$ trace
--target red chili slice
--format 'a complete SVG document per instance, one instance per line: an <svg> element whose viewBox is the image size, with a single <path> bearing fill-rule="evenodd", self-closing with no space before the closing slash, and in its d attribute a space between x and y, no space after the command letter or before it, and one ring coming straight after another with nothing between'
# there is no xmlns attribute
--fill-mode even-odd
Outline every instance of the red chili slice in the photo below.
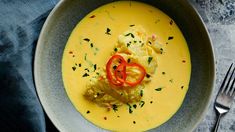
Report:
<svg viewBox="0 0 235 132"><path fill-rule="evenodd" d="M133 82L126 80L125 79L125 83L132 87L133 87L141 83L143 80L146 74L146 72L143 66L140 65L136 63L131 63L126 65L128 66L126 67L133 67L131 68L135 67L139 69L138 70L141 72L138 79L137 80Z"/></svg>
<svg viewBox="0 0 235 132"><path fill-rule="evenodd" d="M130 64L126 62L124 58L120 55L113 55L109 60L106 66L107 78L110 83L116 86L124 86L122 85L126 84L132 87L133 87L141 83L144 78L146 74L144 67L139 64L135 63L130 63ZM137 80L133 81L127 80L128 75L126 71L127 67L139 69L137 70L141 72L140 73L138 76ZM116 67L116 69L113 69L113 65L116 61L119 64Z"/></svg>
<svg viewBox="0 0 235 132"><path fill-rule="evenodd" d="M112 71L113 69L112 64L113 64L115 60L119 62L117 63L121 63L119 65L123 63L126 63L125 59L120 55L113 55L109 60L107 64L106 65L107 78L110 83L117 86L123 86L124 82L118 81L114 76Z"/></svg>
<svg viewBox="0 0 235 132"><path fill-rule="evenodd" d="M114 75L116 79L120 82L125 83L127 75L126 74L126 64L128 63L123 63L119 65L115 70Z"/></svg>

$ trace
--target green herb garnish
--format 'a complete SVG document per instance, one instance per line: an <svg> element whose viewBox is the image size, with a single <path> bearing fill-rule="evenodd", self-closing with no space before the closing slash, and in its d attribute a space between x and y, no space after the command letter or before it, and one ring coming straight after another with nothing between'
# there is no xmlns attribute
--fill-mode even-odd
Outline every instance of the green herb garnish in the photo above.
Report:
<svg viewBox="0 0 235 132"><path fill-rule="evenodd" d="M167 73L163 72L161 73L164 75Z"/></svg>
<svg viewBox="0 0 235 132"><path fill-rule="evenodd" d="M91 112L89 110L85 113L89 114Z"/></svg>
<svg viewBox="0 0 235 132"><path fill-rule="evenodd" d="M74 66L72 68L74 72L76 69L76 67Z"/></svg>
<svg viewBox="0 0 235 132"><path fill-rule="evenodd" d="M117 107L118 109L118 106L114 104L113 103L112 108L114 111L114 112L118 111Z"/></svg>
<svg viewBox="0 0 235 132"><path fill-rule="evenodd" d="M143 90L140 90L140 96L143 97Z"/></svg>
<svg viewBox="0 0 235 132"><path fill-rule="evenodd" d="M132 106L130 104L126 104L129 106L129 112L130 114L133 113Z"/></svg>
<svg viewBox="0 0 235 132"><path fill-rule="evenodd" d="M131 27L135 26L133 23L132 25L128 25Z"/></svg>
<svg viewBox="0 0 235 132"><path fill-rule="evenodd" d="M137 107L136 103L135 105L134 103L133 108L136 109Z"/></svg>
<svg viewBox="0 0 235 132"><path fill-rule="evenodd" d="M173 36L169 36L168 39L168 40L172 40L174 37Z"/></svg>
<svg viewBox="0 0 235 132"><path fill-rule="evenodd" d="M130 45L130 43L127 43L127 47L131 46Z"/></svg>
<svg viewBox="0 0 235 132"><path fill-rule="evenodd" d="M86 38L82 40L89 42L91 40L88 38Z"/></svg>
<svg viewBox="0 0 235 132"><path fill-rule="evenodd" d="M84 60L87 60L87 53L85 53Z"/></svg>
<svg viewBox="0 0 235 132"><path fill-rule="evenodd" d="M93 64L95 65L92 67L94 67L94 71L96 71L97 67L97 64Z"/></svg>
<svg viewBox="0 0 235 132"><path fill-rule="evenodd" d="M124 36L131 36L132 38L136 37L131 33L129 33Z"/></svg>
<svg viewBox="0 0 235 132"><path fill-rule="evenodd" d="M153 58L154 57L148 57L148 64L150 64Z"/></svg>
<svg viewBox="0 0 235 132"><path fill-rule="evenodd" d="M114 51L117 52L119 50L116 48L114 48Z"/></svg>
<svg viewBox="0 0 235 132"><path fill-rule="evenodd" d="M91 49L93 47L93 43L91 43L90 45Z"/></svg>
<svg viewBox="0 0 235 132"><path fill-rule="evenodd" d="M145 103L144 101L140 101L139 105L141 106L139 107L143 107Z"/></svg>
<svg viewBox="0 0 235 132"><path fill-rule="evenodd" d="M90 75L86 73L81 77L86 77Z"/></svg>
<svg viewBox="0 0 235 132"><path fill-rule="evenodd" d="M154 89L157 91L161 91L163 89L161 87L159 88Z"/></svg>
<svg viewBox="0 0 235 132"><path fill-rule="evenodd" d="M111 35L111 32L110 34L111 30L112 29L108 28L106 30L106 34L109 35Z"/></svg>

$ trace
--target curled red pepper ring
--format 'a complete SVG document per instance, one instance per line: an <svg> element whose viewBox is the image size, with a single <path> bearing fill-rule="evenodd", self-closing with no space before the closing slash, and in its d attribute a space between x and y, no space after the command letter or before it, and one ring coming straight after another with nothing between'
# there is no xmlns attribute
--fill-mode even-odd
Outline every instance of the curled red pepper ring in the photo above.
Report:
<svg viewBox="0 0 235 132"><path fill-rule="evenodd" d="M124 86L122 85L126 84L132 87L133 87L141 83L144 78L146 74L144 67L139 64L135 63L130 63L130 64L126 62L124 58L120 55L113 55L109 60L106 66L107 77L110 83L116 86ZM127 67L134 68L138 69L140 72L139 76L137 80L132 82L132 81L127 80L127 74L126 69ZM112 65L116 59L117 60L118 60L119 65L115 67L117 68L115 69L114 70L112 74L113 67L112 66Z"/></svg>
<svg viewBox="0 0 235 132"><path fill-rule="evenodd" d="M126 63L125 59L120 55L113 55L109 60L107 64L106 65L107 78L110 83L117 86L123 86L124 82L119 82L121 81L116 80L116 78L114 78L114 76L112 72L113 67L112 66L112 65L116 59L118 62L118 63L123 64L121 63Z"/></svg>

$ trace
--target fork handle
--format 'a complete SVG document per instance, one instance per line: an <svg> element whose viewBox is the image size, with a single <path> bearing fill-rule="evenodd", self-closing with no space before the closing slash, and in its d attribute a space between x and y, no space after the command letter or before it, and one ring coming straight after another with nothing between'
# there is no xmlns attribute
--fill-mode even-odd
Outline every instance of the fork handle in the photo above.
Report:
<svg viewBox="0 0 235 132"><path fill-rule="evenodd" d="M222 118L222 114L219 114L217 118L215 128L214 126L214 131L212 132L217 132L219 127L221 116Z"/></svg>

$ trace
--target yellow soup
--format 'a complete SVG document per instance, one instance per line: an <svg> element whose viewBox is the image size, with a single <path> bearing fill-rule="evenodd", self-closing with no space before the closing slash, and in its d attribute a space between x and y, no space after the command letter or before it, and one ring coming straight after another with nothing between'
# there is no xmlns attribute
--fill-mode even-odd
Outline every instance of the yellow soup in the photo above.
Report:
<svg viewBox="0 0 235 132"><path fill-rule="evenodd" d="M90 13L80 21L73 31L68 41L64 52L62 64L62 72L64 85L67 93L71 101L76 108L83 116L85 118L94 124L105 129L117 131L142 131L157 127L165 122L173 116L181 105L187 92L190 79L191 67L190 54L185 40L181 32L174 21L160 10L147 4L137 2L123 1L118 1L100 7ZM84 98L84 94L87 88L87 85L92 78L98 74L97 70L105 67L111 53L115 50L114 47L117 44L118 36L129 28L137 25L141 25L145 30L147 34L156 34L157 40L162 46L162 50L161 54L157 54L157 66L156 70L152 76L151 82L147 83L141 94L142 94L141 102L123 105L115 109L108 110Z"/></svg>

